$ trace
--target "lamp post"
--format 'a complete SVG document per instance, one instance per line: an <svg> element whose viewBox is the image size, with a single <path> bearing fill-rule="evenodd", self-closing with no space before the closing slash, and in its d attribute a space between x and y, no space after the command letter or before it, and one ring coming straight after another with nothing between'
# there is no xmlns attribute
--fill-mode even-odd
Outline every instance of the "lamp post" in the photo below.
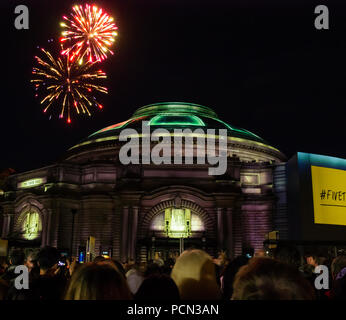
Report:
<svg viewBox="0 0 346 320"><path fill-rule="evenodd" d="M181 255L184 251L184 239L185 238L181 237L179 239L179 252Z"/></svg>
<svg viewBox="0 0 346 320"><path fill-rule="evenodd" d="M75 216L77 212L77 209L71 209L72 219L72 225L71 236L70 251L70 255L72 258L73 243L74 227L75 220Z"/></svg>

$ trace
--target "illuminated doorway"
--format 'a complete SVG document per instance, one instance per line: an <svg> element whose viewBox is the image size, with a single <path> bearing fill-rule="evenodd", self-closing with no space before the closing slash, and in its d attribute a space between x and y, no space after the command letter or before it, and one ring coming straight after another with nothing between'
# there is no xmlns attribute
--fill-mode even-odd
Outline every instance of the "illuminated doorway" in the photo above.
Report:
<svg viewBox="0 0 346 320"><path fill-rule="evenodd" d="M168 208L155 216L151 222L149 232L151 233L151 237L144 239L143 243L147 248L147 260L153 260L159 258L166 260L169 258L175 259L185 249L192 247L202 249L205 244L205 227L203 222L199 215L187 208Z"/></svg>
<svg viewBox="0 0 346 320"><path fill-rule="evenodd" d="M25 216L23 220L22 229L23 238L27 240L33 240L39 238L41 231L42 228L39 213L34 210L29 210L29 211L25 213Z"/></svg>

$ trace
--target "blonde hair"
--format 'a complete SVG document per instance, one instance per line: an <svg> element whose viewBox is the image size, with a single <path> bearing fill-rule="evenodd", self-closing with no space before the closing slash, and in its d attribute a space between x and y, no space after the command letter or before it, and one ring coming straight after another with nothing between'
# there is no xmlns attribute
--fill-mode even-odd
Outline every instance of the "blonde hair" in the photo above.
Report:
<svg viewBox="0 0 346 320"><path fill-rule="evenodd" d="M122 274L118 271L116 267L109 263L89 263L82 266L74 272L70 282L65 296L65 300L130 300L132 297L126 281Z"/></svg>
<svg viewBox="0 0 346 320"><path fill-rule="evenodd" d="M195 249L193 250L189 250L182 253L177 260L173 268L171 275L172 278L175 282L179 290L180 296L182 300L195 300L216 299L220 299L220 291L216 281L215 266L210 256L205 251Z"/></svg>

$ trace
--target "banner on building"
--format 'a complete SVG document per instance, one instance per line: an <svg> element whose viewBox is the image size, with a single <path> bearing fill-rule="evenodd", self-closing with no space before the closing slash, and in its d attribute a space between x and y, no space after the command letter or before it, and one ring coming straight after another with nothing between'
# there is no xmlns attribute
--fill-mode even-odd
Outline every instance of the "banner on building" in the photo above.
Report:
<svg viewBox="0 0 346 320"><path fill-rule="evenodd" d="M346 171L338 169L328 168L316 166L311 166L312 183L313 191L314 219L315 223L319 224L342 225L346 226Z"/></svg>

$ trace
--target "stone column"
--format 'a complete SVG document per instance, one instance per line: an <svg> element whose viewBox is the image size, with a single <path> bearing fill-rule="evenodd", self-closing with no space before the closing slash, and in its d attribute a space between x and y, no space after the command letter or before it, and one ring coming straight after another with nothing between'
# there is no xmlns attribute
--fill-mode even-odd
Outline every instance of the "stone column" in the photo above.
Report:
<svg viewBox="0 0 346 320"><path fill-rule="evenodd" d="M58 246L58 238L59 234L58 233L60 222L60 213L61 207L60 202L54 202L54 206L55 210L54 214L51 218L51 219L53 222L52 226L53 230L50 230L51 240L51 241L50 245L56 247Z"/></svg>
<svg viewBox="0 0 346 320"><path fill-rule="evenodd" d="M228 257L230 258L234 258L234 252L233 233L233 223L232 208L227 208L226 211L226 227L227 233L226 237L228 253Z"/></svg>
<svg viewBox="0 0 346 320"><path fill-rule="evenodd" d="M271 211L272 213L271 203L268 201L248 201L242 205L242 222L243 244L244 245L253 247L256 250L263 249L263 242L265 239L265 235L272 230L272 226Z"/></svg>
<svg viewBox="0 0 346 320"><path fill-rule="evenodd" d="M47 222L46 226L47 224L46 240L46 245L50 246L50 237L51 229L50 231L51 227L51 218L52 212L51 214L51 209L48 209L47 212Z"/></svg>
<svg viewBox="0 0 346 320"><path fill-rule="evenodd" d="M46 246L46 242L47 226L47 213L45 213L44 215L43 213L43 218L41 222L42 226L41 241L41 247L45 247Z"/></svg>
<svg viewBox="0 0 346 320"><path fill-rule="evenodd" d="M10 222L9 219L10 219L9 215L5 214L3 216L4 218L3 223L2 234L2 238L5 238L6 237L8 233L9 223Z"/></svg>
<svg viewBox="0 0 346 320"><path fill-rule="evenodd" d="M130 255L129 255L132 260L135 260L136 258L136 244L137 236L138 218L138 214L139 208L137 207L133 207L132 214L132 227L130 237L131 240L130 245Z"/></svg>
<svg viewBox="0 0 346 320"><path fill-rule="evenodd" d="M9 213L8 216L7 232L8 235L12 230L13 232L15 220L14 219L15 216L14 213Z"/></svg>
<svg viewBox="0 0 346 320"><path fill-rule="evenodd" d="M123 207L122 222L122 229L121 254L122 262L126 261L128 257L127 258L128 238L128 221L129 209L126 205L126 207Z"/></svg>
<svg viewBox="0 0 346 320"><path fill-rule="evenodd" d="M7 223L7 217L4 213L3 216L3 223L1 233L1 238L5 238L5 227Z"/></svg>
<svg viewBox="0 0 346 320"><path fill-rule="evenodd" d="M120 261L121 261L122 257L121 247L122 231L121 221L122 219L122 208L118 206L118 204L116 200L114 200L114 204L112 216L112 243L113 255L112 257Z"/></svg>
<svg viewBox="0 0 346 320"><path fill-rule="evenodd" d="M218 250L223 249L224 236L223 227L223 209L221 208L217 208L217 244Z"/></svg>
<svg viewBox="0 0 346 320"><path fill-rule="evenodd" d="M8 214L8 219L6 229L6 235L8 235L11 231L11 225L13 222L13 216L15 215L11 214Z"/></svg>

